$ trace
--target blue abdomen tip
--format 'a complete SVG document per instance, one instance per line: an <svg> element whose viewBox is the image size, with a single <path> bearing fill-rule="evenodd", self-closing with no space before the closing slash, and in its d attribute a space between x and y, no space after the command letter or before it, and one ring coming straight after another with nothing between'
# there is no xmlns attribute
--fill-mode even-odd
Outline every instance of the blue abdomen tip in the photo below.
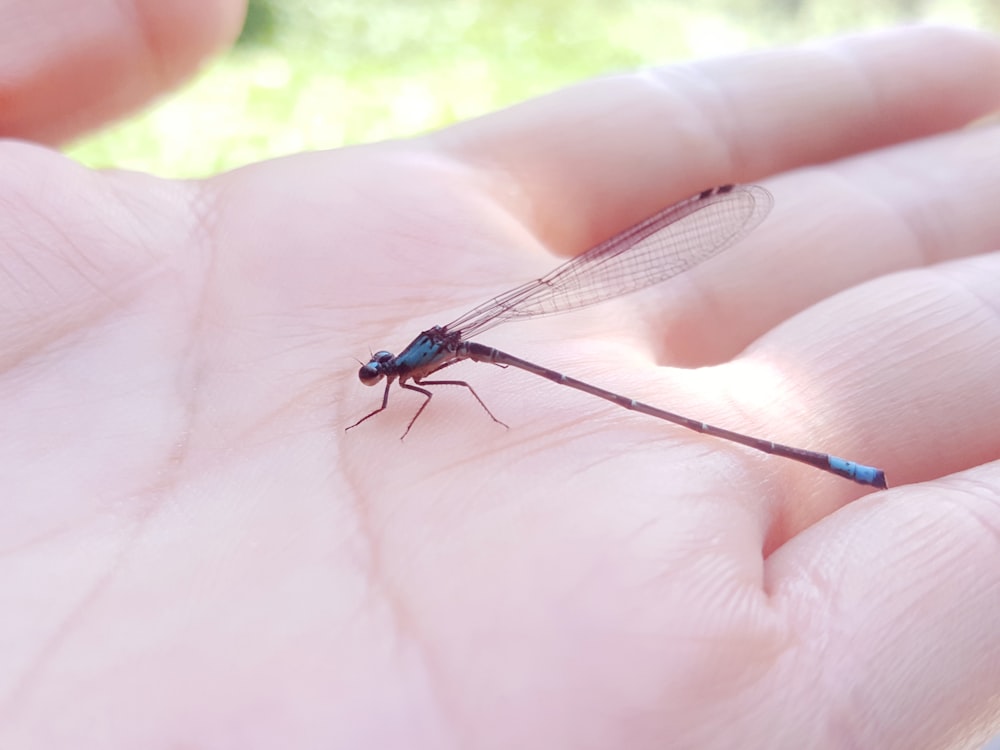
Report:
<svg viewBox="0 0 1000 750"><path fill-rule="evenodd" d="M828 460L830 468L833 472L862 484L882 489L887 487L884 472L879 469L838 458L831 455Z"/></svg>

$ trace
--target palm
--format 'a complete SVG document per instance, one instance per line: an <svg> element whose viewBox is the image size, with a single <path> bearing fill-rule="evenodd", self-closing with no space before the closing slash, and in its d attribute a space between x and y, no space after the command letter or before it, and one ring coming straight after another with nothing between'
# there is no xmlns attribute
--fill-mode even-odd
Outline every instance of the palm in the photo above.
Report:
<svg viewBox="0 0 1000 750"><path fill-rule="evenodd" d="M420 330L550 266L544 245L574 251L715 180L686 185L648 173L624 196L607 200L578 173L627 184L608 154L560 152L558 122L535 132L554 146L550 161L473 125L424 141L273 161L192 186L127 175L89 175L36 149L8 144L6 162L47 180L22 184L5 263L9 319L4 397L7 501L5 590L21 598L36 585L30 571L59 570L38 627L26 626L41 610L21 607L6 656L16 662L6 723L16 737L28 707L58 702L99 678L84 707L122 709L142 737L182 723L245 722L296 747L319 735L354 747L433 746L439 734L462 746L523 747L729 745L715 724L720 715L743 736L762 737L840 693L846 654L877 673L901 658L881 641L905 616L921 619L934 638L951 603L944 585L929 611L902 585L914 555L938 552L928 530L947 523L932 495L903 491L833 512L861 493L851 484L626 412L515 371L472 365L457 367L512 430L497 427L461 389L442 389L405 442L397 439L421 400L393 388L389 410L347 434L343 428L377 406L382 392L358 384L355 363L377 347L398 351ZM769 183L786 205L759 234L679 288L610 306L610 312L496 331L487 342L672 409L741 430L885 464L892 484L928 480L996 457L989 438L1000 404L986 387L997 361L966 362L958 373L947 358L990 347L982 302L995 280L1000 226L985 198L943 205L941 187L996 180L996 167L978 158L995 133L980 131L866 156L839 168L849 191L820 171L787 174ZM951 653L948 664L973 686L920 731L938 737L973 718L993 674L980 646ZM934 278L895 276L850 290L861 281L912 266L926 247L967 259ZM900 237L900 218L915 206L944 213L959 240L942 249L932 221ZM846 705L822 719L822 735L879 736ZM912 172L916 163L941 164L904 194L876 182L889 166ZM947 378L977 405L965 412L936 395ZM695 378L653 363L715 364L746 355ZM866 220L863 234L848 220L814 231L831 207ZM899 439L927 426L954 437L951 443ZM481 157L499 143L502 168L485 170ZM911 707L941 695L900 689ZM777 173L802 159L793 155L763 168ZM996 468L981 467L979 482L996 482ZM546 105L522 109L523 125ZM970 114L955 104L954 125ZM886 618L865 620L880 604ZM870 148L889 138L872 131Z"/></svg>

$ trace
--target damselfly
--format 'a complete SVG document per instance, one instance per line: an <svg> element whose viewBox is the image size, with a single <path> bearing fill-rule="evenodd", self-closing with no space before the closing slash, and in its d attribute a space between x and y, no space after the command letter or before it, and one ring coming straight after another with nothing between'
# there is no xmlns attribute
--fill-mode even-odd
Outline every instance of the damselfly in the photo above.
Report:
<svg viewBox="0 0 1000 750"><path fill-rule="evenodd" d="M387 408L391 384L396 380L401 388L422 394L425 399L402 433L404 438L433 397L426 386L453 385L467 388L493 420L501 424L467 381L455 380L426 380L428 376L465 359L514 367L636 411L763 452L791 459L871 487L886 488L884 471L824 453L797 448L723 429L628 398L468 339L502 323L567 312L662 282L687 270L734 244L759 224L771 209L773 198L762 186L728 185L706 191L670 207L556 268L549 274L489 300L444 326L435 326L421 333L398 355L379 350L359 370L360 382L370 386L386 380L381 406L346 429L351 429Z"/></svg>

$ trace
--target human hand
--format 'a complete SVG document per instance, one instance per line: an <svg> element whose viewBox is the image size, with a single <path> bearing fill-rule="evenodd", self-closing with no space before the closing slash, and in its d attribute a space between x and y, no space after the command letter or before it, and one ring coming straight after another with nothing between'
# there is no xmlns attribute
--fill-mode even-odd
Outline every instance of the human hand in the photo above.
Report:
<svg viewBox="0 0 1000 750"><path fill-rule="evenodd" d="M2 566L4 686L0 746L147 747L155 745L333 747L937 747L996 730L1000 526L996 300L1000 277L996 128L953 130L998 106L1000 46L988 37L955 31L911 29L798 50L712 61L592 82L425 138L270 161L197 183L88 171L40 147L4 143L1 299L4 303L2 469L6 491ZM518 372L473 365L456 367L511 430L499 429L461 389L442 389L404 442L397 439L420 399L394 388L389 410L347 434L343 428L377 406L381 394L356 382L357 362L375 348L401 349L415 334L555 265L554 252L571 254L702 188L728 181L762 181L777 197L773 216L741 245L668 287L576 315L493 331L485 342L638 398L734 429L883 466L896 489L867 496L857 485L642 417Z"/></svg>

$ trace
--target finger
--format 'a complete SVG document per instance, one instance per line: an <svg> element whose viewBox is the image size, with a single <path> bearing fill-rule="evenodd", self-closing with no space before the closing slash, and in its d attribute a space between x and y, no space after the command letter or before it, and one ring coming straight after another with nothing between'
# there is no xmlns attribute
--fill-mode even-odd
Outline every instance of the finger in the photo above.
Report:
<svg viewBox="0 0 1000 750"><path fill-rule="evenodd" d="M857 747L979 747L997 730L996 695L1000 661L1000 630L995 625L1000 606L1000 464L995 463L945 480L872 497L842 509L795 538L768 558L766 568L773 605L791 618L799 646L776 679L791 694L809 695L812 704L828 707L818 726L835 735L834 745Z"/></svg>
<svg viewBox="0 0 1000 750"><path fill-rule="evenodd" d="M136 108L190 75L205 57L228 44L238 34L245 8L243 0L131 0L123 3L92 0L13 0L3 4L0 19L0 102L0 135L56 144Z"/></svg>
<svg viewBox="0 0 1000 750"><path fill-rule="evenodd" d="M890 487L933 479L1000 459L1000 388L1000 317L995 300L1000 298L1000 252L885 277L836 296L795 317L760 340L744 357L717 370L735 404L725 410L729 415L758 413L757 420L733 428L758 435L765 425L770 439L832 453L885 469ZM806 526L849 497L850 485L843 487L839 500L828 494L821 495L834 505L824 508L795 500L802 492L786 496L776 524L786 535ZM811 482L834 481L783 463L784 478ZM711 383L703 373L699 382Z"/></svg>
<svg viewBox="0 0 1000 750"><path fill-rule="evenodd" d="M832 294L881 275L946 260L1000 249L1000 219L993 188L999 179L1000 127L961 130L942 136L915 141L814 169L799 171L767 183L775 196L775 208L765 224L730 252L661 291L657 299L658 338L661 343L660 361L693 367L728 360L779 323Z"/></svg>
<svg viewBox="0 0 1000 750"><path fill-rule="evenodd" d="M577 253L674 201L720 182L742 181L954 128L991 111L1000 103L1000 43L989 35L953 29L915 28L844 39L824 45L728 58L593 81L435 135L441 146L496 176L495 192L514 207L552 247Z"/></svg>
<svg viewBox="0 0 1000 750"><path fill-rule="evenodd" d="M861 315L852 340L851 353L868 371L867 387L860 393L871 405L871 415L864 418L861 429L875 448L875 455L893 469L897 485L938 477L1000 458L1000 433L995 429L1000 416L1000 317L996 301L1000 295L1000 252L925 269L898 274L872 285L881 298ZM828 321L828 328L837 327L837 320Z"/></svg>

